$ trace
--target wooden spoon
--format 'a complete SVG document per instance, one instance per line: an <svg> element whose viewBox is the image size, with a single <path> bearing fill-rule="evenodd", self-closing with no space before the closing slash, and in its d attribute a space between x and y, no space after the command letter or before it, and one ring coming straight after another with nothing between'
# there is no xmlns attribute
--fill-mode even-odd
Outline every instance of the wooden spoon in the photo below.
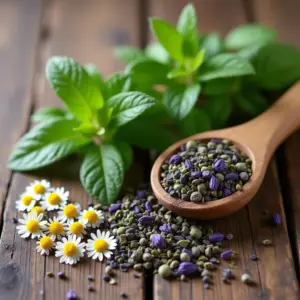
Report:
<svg viewBox="0 0 300 300"><path fill-rule="evenodd" d="M266 111L252 120L241 125L220 130L210 131L194 135L179 141L169 147L158 157L153 166L151 173L151 183L154 193L161 204L177 214L187 217L207 220L226 216L235 212L247 204L254 196L257 192L263 180L269 162L272 155L281 142L285 139L300 126L300 81L291 88L275 103ZM190 140L202 140L214 138L226 139L232 142L238 149L247 154L252 161L252 168L253 174L241 191L236 192L229 196L219 200L199 204L172 197L164 190L160 183L160 175L161 165L175 153L179 148L183 144Z"/></svg>

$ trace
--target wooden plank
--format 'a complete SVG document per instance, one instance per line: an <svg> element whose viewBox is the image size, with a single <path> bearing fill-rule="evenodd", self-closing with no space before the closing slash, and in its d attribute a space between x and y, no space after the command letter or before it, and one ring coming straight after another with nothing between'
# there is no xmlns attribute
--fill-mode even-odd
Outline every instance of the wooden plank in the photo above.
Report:
<svg viewBox="0 0 300 300"><path fill-rule="evenodd" d="M31 83L33 75L35 56L35 50L38 38L39 31L37 29L41 14L41 9L43 1L33 0L28 1L26 4L22 1L13 0L11 1L0 1L0 77L1 85L0 96L1 100L0 123L0 140L4 142L0 150L0 215L2 216L7 187L10 181L11 173L7 166L7 159L14 145L18 139L25 130L28 122L28 117L31 106L31 100L30 96L31 88Z"/></svg>
<svg viewBox="0 0 300 300"><path fill-rule="evenodd" d="M234 238L227 246L239 254L238 267L233 269L237 279L233 281L231 285L226 285L221 282L222 269L227 266L224 261L214 277L214 284L211 290L204 290L203 285L200 279L194 279L187 282L165 281L155 275L154 280L154 300L171 299L223 299L298 299L298 289L284 217L284 212L274 163L269 169L262 187L257 195L250 203L247 208L243 209L231 217L213 222L217 229L225 233L232 233ZM223 34L233 27L241 23L246 23L246 14L243 8L242 1L208 1L202 0L195 3L199 18L199 30L204 31L218 31ZM152 1L150 8L151 15L163 17L175 22L181 9L188 1ZM283 226L275 230L264 222L266 218L262 213L263 210L280 213L283 217ZM251 287L244 285L240 280L240 276L245 272L250 273L257 284ZM260 241L267 238L273 241L274 246L267 248L261 246ZM257 262L253 262L249 258L254 251L261 259ZM280 270L285 270L284 276L280 275Z"/></svg>
<svg viewBox="0 0 300 300"><path fill-rule="evenodd" d="M35 108L48 105L60 104L45 79L44 69L47 59L52 55L62 55L71 56L82 63L94 62L106 76L122 67L113 57L112 51L114 46L121 43L129 43L137 45L140 37L138 12L139 6L137 0L121 1L92 0L88 2L69 0L63 1L57 0L48 2L44 12L43 23L40 29L41 39L35 77L36 81L34 90ZM110 286L102 281L104 264L86 259L81 263L74 267L62 265L54 257L44 258L35 252L35 241L25 241L20 239L11 223L10 218L17 215L14 206L14 201L24 188L33 178L17 173L13 178L7 201L1 245L0 294L5 295L5 299L65 299L66 292L72 288L76 290L81 299L120 299L120 291L125 291L131 298L143 299L143 278L138 280L134 278L131 272L127 274L123 273L117 275L118 286ZM70 191L72 200L80 202L84 208L87 204L88 198L78 180L61 180L54 178L50 178L54 186L63 186ZM69 279L64 281L57 278L50 278L45 275L48 270L55 274L59 271L64 271ZM88 282L86 277L90 274L96 278L93 284L96 292L87 292ZM58 167L55 173L59 176L60 168Z"/></svg>
<svg viewBox="0 0 300 300"><path fill-rule="evenodd" d="M300 159L298 158L299 146L300 131L298 131L289 138L284 144L282 148L282 168L280 171L282 174L282 178L284 181L284 194L285 208L288 218L288 227L290 230L289 234L293 243L294 251L295 261L299 277L300 261L300 191L299 186L300 174L299 170L300 164ZM299 28L300 24L299 16L300 8L300 2L296 0L283 1L277 0L273 1L254 1L254 11L257 21L276 28L279 33L279 40L290 43L299 48L300 46Z"/></svg>

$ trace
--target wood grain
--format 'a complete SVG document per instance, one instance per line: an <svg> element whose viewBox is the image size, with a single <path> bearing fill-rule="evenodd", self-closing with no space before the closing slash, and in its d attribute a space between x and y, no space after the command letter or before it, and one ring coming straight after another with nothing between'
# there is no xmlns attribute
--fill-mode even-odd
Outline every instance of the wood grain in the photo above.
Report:
<svg viewBox="0 0 300 300"><path fill-rule="evenodd" d="M113 58L113 49L116 45L126 43L138 45L140 36L139 27L139 6L137 0L130 0L125 3L117 0L108 1L104 0L89 1L88 5L82 1L70 0L62 1L48 1L43 12L42 23L40 27L36 24L32 31L40 32L41 38L39 44L34 86L32 95L27 96L34 101L35 109L49 105L61 105L45 80L44 70L47 59L52 55L61 55L72 56L81 63L93 62L106 76L112 72L121 69L122 65ZM73 267L60 264L58 260L53 257L45 258L35 252L35 241L23 241L16 233L10 219L12 216L16 216L14 201L24 188L34 178L16 173L13 177L8 197L1 242L0 275L0 299L65 299L66 292L71 288L75 289L81 299L120 299L120 292L124 291L134 299L143 299L143 278L135 279L131 273L118 273L117 278L118 285L112 286L102 280L104 264L86 259L78 265ZM56 172L58 177L49 178L54 186L63 186L70 191L72 200L77 201L85 208L89 199L78 180L58 180L60 168L58 164ZM95 292L88 292L88 282L87 277L90 273L96 280L91 284L95 287ZM57 271L65 271L68 280L60 280L56 275ZM142 164L136 171L136 179L141 180ZM46 276L46 272L53 272L56 276L52 278ZM29 116L29 111L27 111L26 120ZM28 82L23 84L27 88ZM28 13L25 9L24 13Z"/></svg>
<svg viewBox="0 0 300 300"><path fill-rule="evenodd" d="M285 222L284 213L278 180L276 175L274 162L273 162L258 193L246 208L227 218L213 223L222 232L230 232L234 234L234 238L227 247L239 253L238 267L234 270L237 279L230 285L221 284L221 270L227 265L223 263L220 269L215 275L215 283L212 289L207 291L203 289L203 284L200 279L194 279L185 283L172 281L173 282L164 281L156 275L154 281L154 300L170 299L174 300L185 299L238 299L298 299L299 293ZM195 2L199 16L200 28L205 28L205 31L214 30L224 33L233 27L241 23L246 23L246 14L243 8L242 1L207 1L203 0ZM179 11L187 1L170 2L166 1L152 1L151 14L159 16L175 21ZM262 214L263 210L280 213L283 217L283 226L275 230L266 223L267 217ZM240 276L245 271L251 274L257 285L253 287L249 287L241 283ZM274 246L267 248L262 247L260 243L262 238L268 238L274 242ZM255 251L260 258L258 262L251 261L249 257Z"/></svg>

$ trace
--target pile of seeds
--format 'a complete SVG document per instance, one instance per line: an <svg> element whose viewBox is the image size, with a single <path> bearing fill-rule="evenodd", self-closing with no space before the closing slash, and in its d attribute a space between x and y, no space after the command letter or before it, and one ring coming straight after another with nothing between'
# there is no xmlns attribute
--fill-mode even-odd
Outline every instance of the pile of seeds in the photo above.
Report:
<svg viewBox="0 0 300 300"><path fill-rule="evenodd" d="M212 139L208 141L188 141L185 145L181 146L180 150L162 165L161 172L161 183L166 192L172 196L178 198L188 201L199 203L211 201L226 197L237 191L242 190L243 185L249 180L252 174L251 165L251 160L245 154L241 152L232 144L228 140Z"/></svg>
<svg viewBox="0 0 300 300"><path fill-rule="evenodd" d="M175 215L158 203L151 190L147 189L137 191L136 195L132 194L126 195L122 200L110 206L108 210L111 216L109 217L106 225L117 239L118 244L113 257L107 260L108 268L104 280L110 281L110 271L118 268L122 271L127 271L132 268L137 271L148 270L152 270L163 277L174 277L178 279L184 280L186 276L195 275L202 276L204 282L208 288L212 278L212 271L216 269L219 262L220 253L222 258L228 260L232 253L231 249L223 252L221 247L222 241L227 238L221 233L214 233L210 227L197 224L197 223ZM227 253L223 258L222 256L225 252Z"/></svg>

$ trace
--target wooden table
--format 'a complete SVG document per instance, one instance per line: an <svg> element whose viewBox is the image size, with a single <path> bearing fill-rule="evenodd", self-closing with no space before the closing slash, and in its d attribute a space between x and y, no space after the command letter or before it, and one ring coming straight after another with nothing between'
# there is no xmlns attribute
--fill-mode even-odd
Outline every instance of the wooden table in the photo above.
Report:
<svg viewBox="0 0 300 300"><path fill-rule="evenodd" d="M0 149L0 205L1 217L0 228L1 236L0 259L0 299L6 300L33 299L65 299L66 290L74 288L82 299L120 299L120 290L128 293L130 299L140 300L195 299L234 299L238 300L257 299L299 299L300 229L300 161L299 150L300 132L296 133L279 149L270 166L261 189L250 204L233 216L217 222L217 227L224 232L232 232L234 236L229 247L239 253L238 267L234 271L238 278L246 270L251 273L257 283L256 287L249 287L236 280L230 285L221 284L221 272L216 274L214 287L206 292L200 279L191 280L187 282L166 281L156 276L136 279L131 272L118 274L118 285L112 286L102 281L103 267L101 263L87 260L74 267L59 264L57 259L50 257L44 258L35 252L35 242L28 242L20 239L10 219L16 215L14 200L33 178L29 176L10 172L6 167L8 156L17 140L30 126L29 117L32 112L41 107L49 105L57 105L58 101L46 81L44 74L45 63L51 55L65 55L73 57L82 63L94 62L105 75L124 67L112 56L115 45L130 44L143 47L152 38L148 31L147 16L154 15L175 21L186 0L81 0L0 0L0 138L2 145ZM225 33L238 24L255 21L276 27L279 31L281 40L300 46L300 0L194 0L200 22L200 31L212 30ZM47 177L57 185L62 185L69 189L73 199L86 205L88 197L76 179L60 180ZM283 220L282 227L275 229L264 224L263 210L280 213ZM46 271L64 271L68 276L68 280L46 277ZM95 292L87 292L87 274L95 275ZM140 163L136 163L138 172L147 179L149 170ZM263 247L256 242L265 238L270 239L275 246ZM257 262L250 261L249 256L254 252L260 257ZM62 168L57 168L55 174L62 174Z"/></svg>

